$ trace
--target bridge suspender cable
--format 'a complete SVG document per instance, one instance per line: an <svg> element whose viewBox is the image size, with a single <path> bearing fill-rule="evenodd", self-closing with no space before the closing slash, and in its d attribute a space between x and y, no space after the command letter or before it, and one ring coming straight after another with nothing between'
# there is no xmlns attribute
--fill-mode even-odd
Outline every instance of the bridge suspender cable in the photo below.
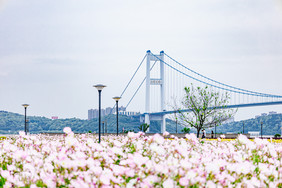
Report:
<svg viewBox="0 0 282 188"><path fill-rule="evenodd" d="M164 61L163 61L153 54L151 55L155 56L160 62L161 60L164 64L178 72L186 76L199 82L204 83L204 84L209 85L216 88L232 92L244 94L258 96L262 96L260 95L251 94L249 93L245 93L241 92L228 89L217 86L203 81L193 77L181 71L170 65Z"/></svg>
<svg viewBox="0 0 282 188"><path fill-rule="evenodd" d="M142 64L147 56L147 54L146 54L139 65L135 72L128 83L120 96L121 98L125 92L133 79L140 68Z"/></svg>
<svg viewBox="0 0 282 188"><path fill-rule="evenodd" d="M241 93L243 94L247 94L249 93L258 94L254 96L270 97L276 97L281 98L282 96L273 95L269 94L259 93L261 92L256 92L252 91L239 88L225 84L212 79L205 76L201 74L196 72L180 63L168 55L169 54L164 53L166 56L179 65L193 73L202 77L206 79L219 84L227 87L231 87L230 88L246 92L248 93ZM215 85L214 87L216 87ZM230 91L229 89L228 91Z"/></svg>
<svg viewBox="0 0 282 188"><path fill-rule="evenodd" d="M260 93L256 92L252 92L247 90L244 91L248 91L246 92L242 92L234 90L228 89L218 86L214 85L198 79L191 76L177 69L171 65L170 65L153 54L151 54L155 57L160 61L161 61L168 66L178 72L199 82L203 83L207 85L209 85L213 87L217 88L231 92L243 94L255 96L268 97L273 97L282 98L282 96L273 95ZM166 55L178 64L183 67L189 70L190 71L192 71L192 70L186 67L170 57L166 54L164 55ZM224 84L223 84L221 83L208 78L202 75L201 76L206 78L221 85L224 85ZM226 87L236 88L232 86L231 86L225 84ZM193 72L199 75L201 74L194 72L193 70ZM238 88L237 90L244 90L242 89Z"/></svg>
<svg viewBox="0 0 282 188"><path fill-rule="evenodd" d="M143 62L147 56L147 54L146 54L139 65L135 72L128 83L120 96L122 96L124 94L128 87L131 82L140 68ZM143 84L146 79L146 77L145 77L135 92L126 106L126 108L127 108L137 93ZM157 61L156 60L150 69L151 71L152 69L155 65ZM113 109L115 108L116 104L115 104L111 110L110 114L111 114Z"/></svg>
<svg viewBox="0 0 282 188"><path fill-rule="evenodd" d="M136 74L140 68L144 61L147 56L147 53L143 58L141 62L136 70L130 80L121 94L120 97L122 97L125 92L132 81ZM116 104L115 104L111 110L110 114L112 114L113 109L115 108Z"/></svg>
<svg viewBox="0 0 282 188"><path fill-rule="evenodd" d="M142 82L141 82L139 86L135 92L130 100L126 106L126 108L127 108L137 93L143 84L146 79L146 77L145 77ZM150 69L150 72L152 70L155 65L157 61L156 60Z"/></svg>

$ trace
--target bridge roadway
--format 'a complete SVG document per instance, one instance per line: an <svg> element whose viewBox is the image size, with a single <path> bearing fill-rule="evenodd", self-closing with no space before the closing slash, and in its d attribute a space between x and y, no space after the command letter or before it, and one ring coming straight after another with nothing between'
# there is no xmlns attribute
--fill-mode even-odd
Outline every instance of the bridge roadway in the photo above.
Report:
<svg viewBox="0 0 282 188"><path fill-rule="evenodd" d="M262 106L277 105L282 104L282 101L275 101L273 102L268 102L254 103L244 104L232 105L228 105L224 107L216 107L219 108L238 108L249 107ZM170 114L178 112L189 112L193 110L189 109L184 109L182 110L165 111L161 112L155 112L149 113L150 117L151 115L156 116L164 115L166 114ZM213 108L212 106L211 108Z"/></svg>

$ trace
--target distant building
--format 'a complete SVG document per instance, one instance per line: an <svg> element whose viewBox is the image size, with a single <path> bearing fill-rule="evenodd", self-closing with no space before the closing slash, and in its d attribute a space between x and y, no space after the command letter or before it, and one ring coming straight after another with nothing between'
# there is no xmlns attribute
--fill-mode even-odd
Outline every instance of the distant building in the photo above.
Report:
<svg viewBox="0 0 282 188"><path fill-rule="evenodd" d="M138 112L132 112L126 111L126 107L121 106L121 107L118 108L119 114L129 116L141 114ZM107 107L106 109L101 109L101 117L111 114L116 114L116 108ZM98 118L99 116L99 110L97 109L91 109L89 110L88 111L88 120L95 119L93 118Z"/></svg>
<svg viewBox="0 0 282 188"><path fill-rule="evenodd" d="M51 119L53 120L58 119L58 116L52 116Z"/></svg>
<svg viewBox="0 0 282 188"><path fill-rule="evenodd" d="M270 115L276 114L278 113L274 111L270 111L269 114Z"/></svg>
<svg viewBox="0 0 282 188"><path fill-rule="evenodd" d="M91 109L89 110L88 111L88 120L90 120L98 117L99 113L98 115L99 111L96 109Z"/></svg>
<svg viewBox="0 0 282 188"><path fill-rule="evenodd" d="M105 109L105 114L111 114L113 112L113 108L109 107Z"/></svg>
<svg viewBox="0 0 282 188"><path fill-rule="evenodd" d="M267 113L261 113L261 116L267 116Z"/></svg>

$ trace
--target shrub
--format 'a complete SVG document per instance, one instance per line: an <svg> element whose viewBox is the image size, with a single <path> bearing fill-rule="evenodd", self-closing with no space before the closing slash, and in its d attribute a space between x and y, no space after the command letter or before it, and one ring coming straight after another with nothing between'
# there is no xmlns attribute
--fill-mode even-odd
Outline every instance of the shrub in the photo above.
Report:
<svg viewBox="0 0 282 188"><path fill-rule="evenodd" d="M181 131L181 132L189 134L187 133L190 133L190 128L184 127Z"/></svg>

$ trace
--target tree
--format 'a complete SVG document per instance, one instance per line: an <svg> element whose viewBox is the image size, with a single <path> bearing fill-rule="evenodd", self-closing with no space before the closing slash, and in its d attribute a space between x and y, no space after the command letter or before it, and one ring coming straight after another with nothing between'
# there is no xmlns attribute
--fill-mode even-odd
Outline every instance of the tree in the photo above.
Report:
<svg viewBox="0 0 282 188"><path fill-rule="evenodd" d="M185 96L182 102L183 107L186 109L190 109L192 111L186 112L181 111L183 110L179 110L180 115L179 120L183 122L189 126L196 128L197 132L197 136L199 138L200 130L208 128L215 127L234 116L236 110L225 108L229 102L230 97L227 92L221 94L212 90L207 86L203 88L199 87L194 87L191 83L191 87L184 87L185 92Z"/></svg>

